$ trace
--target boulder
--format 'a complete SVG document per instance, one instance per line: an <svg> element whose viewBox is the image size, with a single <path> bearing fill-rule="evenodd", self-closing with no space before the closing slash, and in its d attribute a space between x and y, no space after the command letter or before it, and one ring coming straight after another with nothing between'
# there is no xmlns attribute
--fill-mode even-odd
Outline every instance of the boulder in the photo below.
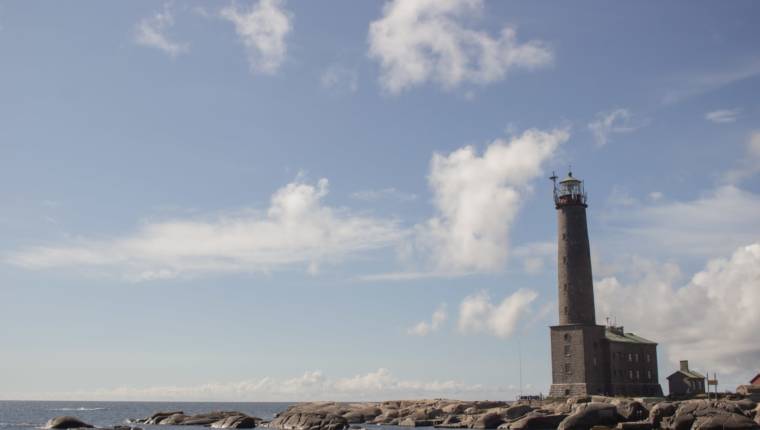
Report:
<svg viewBox="0 0 760 430"><path fill-rule="evenodd" d="M167 425L181 425L188 417L182 413L177 413L161 419L154 424Z"/></svg>
<svg viewBox="0 0 760 430"><path fill-rule="evenodd" d="M650 409L648 421L652 424L653 427L659 427L661 422L663 418L673 416L675 413L678 405L671 402L660 402L655 405Z"/></svg>
<svg viewBox="0 0 760 430"><path fill-rule="evenodd" d="M506 426L511 430L553 430L568 416L565 414L546 414L534 411L527 414L516 421L511 423L502 425L502 426Z"/></svg>
<svg viewBox="0 0 760 430"><path fill-rule="evenodd" d="M155 413L149 417L141 420L136 421L145 424L153 425L158 424L163 420L173 415L179 414L184 415L183 411L163 411Z"/></svg>
<svg viewBox="0 0 760 430"><path fill-rule="evenodd" d="M613 399L610 404L615 405L618 413L624 421L642 421L647 419L649 415L649 412L641 402L635 400L623 399Z"/></svg>
<svg viewBox="0 0 760 430"><path fill-rule="evenodd" d="M51 419L47 422L44 428L49 429L61 429L84 428L92 428L95 426L85 423L76 417L68 416L59 416Z"/></svg>
<svg viewBox="0 0 760 430"><path fill-rule="evenodd" d="M501 416L501 415L495 412L490 412L480 416L471 424L470 428L477 429L495 429L499 427L504 421Z"/></svg>
<svg viewBox="0 0 760 430"><path fill-rule="evenodd" d="M211 424L211 428L223 428L221 429L231 428L248 429L255 428L260 420L256 418L245 415L233 415L222 419Z"/></svg>
<svg viewBox="0 0 760 430"><path fill-rule="evenodd" d="M627 422L621 422L617 424L616 429L619 430L651 430L655 427L648 421L631 421Z"/></svg>
<svg viewBox="0 0 760 430"><path fill-rule="evenodd" d="M245 415L240 412L234 411L216 411L212 412L194 415L185 418L181 423L181 425L206 426L210 426L214 423L221 421L229 417L232 417ZM162 422L159 424L163 424L163 420Z"/></svg>
<svg viewBox="0 0 760 430"><path fill-rule="evenodd" d="M755 430L760 428L760 426L754 421L746 416L733 413L725 413L714 415L697 417L693 424L692 430Z"/></svg>
<svg viewBox="0 0 760 430"><path fill-rule="evenodd" d="M574 409L573 413L563 420L558 426L558 430L589 430L594 426L600 425L603 426L615 426L621 419L615 405L605 403L593 402L577 405Z"/></svg>
<svg viewBox="0 0 760 430"><path fill-rule="evenodd" d="M517 404L510 407L505 410L502 416L508 420L515 420L525 415L534 409L530 405L522 404Z"/></svg>
<svg viewBox="0 0 760 430"><path fill-rule="evenodd" d="M269 423L269 427L284 430L343 430L348 427L348 423L346 419L339 415L317 412L301 412L296 408L290 408Z"/></svg>
<svg viewBox="0 0 760 430"><path fill-rule="evenodd" d="M409 427L427 427L434 426L436 423L432 420L426 420L428 419L421 420L417 420L413 418L409 417L399 421L398 426Z"/></svg>

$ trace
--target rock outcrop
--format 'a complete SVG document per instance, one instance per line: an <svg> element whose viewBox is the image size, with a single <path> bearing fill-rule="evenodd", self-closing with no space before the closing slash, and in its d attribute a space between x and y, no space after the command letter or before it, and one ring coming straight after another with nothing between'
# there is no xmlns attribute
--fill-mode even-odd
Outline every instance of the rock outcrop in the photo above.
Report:
<svg viewBox="0 0 760 430"><path fill-rule="evenodd" d="M93 428L94 426L86 423L75 417L69 416L59 416L51 419L45 424L44 429L61 429L84 428Z"/></svg>
<svg viewBox="0 0 760 430"><path fill-rule="evenodd" d="M149 425L202 426L216 428L244 428L248 429L256 427L263 421L259 418L249 416L239 411L219 411L193 415L187 415L182 411L169 411L167 412L158 412L144 419L135 420L136 423Z"/></svg>

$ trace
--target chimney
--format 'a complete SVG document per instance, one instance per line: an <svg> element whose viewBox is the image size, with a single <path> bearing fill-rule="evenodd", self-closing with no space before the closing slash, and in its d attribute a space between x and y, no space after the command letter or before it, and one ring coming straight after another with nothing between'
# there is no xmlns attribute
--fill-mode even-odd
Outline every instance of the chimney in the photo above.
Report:
<svg viewBox="0 0 760 430"><path fill-rule="evenodd" d="M688 372L689 371L688 360L681 360L680 363L680 370L686 372Z"/></svg>

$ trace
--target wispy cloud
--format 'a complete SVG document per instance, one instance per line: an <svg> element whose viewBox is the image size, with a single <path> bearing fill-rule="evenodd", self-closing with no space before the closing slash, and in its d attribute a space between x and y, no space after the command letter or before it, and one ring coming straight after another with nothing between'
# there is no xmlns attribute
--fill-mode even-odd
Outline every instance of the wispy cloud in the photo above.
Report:
<svg viewBox="0 0 760 430"><path fill-rule="evenodd" d="M728 171L724 174L722 179L725 183L732 184L737 184L760 173L760 131L754 131L749 134L745 144L745 156L741 159L736 167Z"/></svg>
<svg viewBox="0 0 760 430"><path fill-rule="evenodd" d="M285 59L287 51L286 37L292 29L291 14L284 7L284 0L260 0L247 9L239 9L235 3L222 9L220 13L221 17L233 23L237 34L245 48L249 64L252 72L272 75L276 73Z"/></svg>
<svg viewBox="0 0 760 430"><path fill-rule="evenodd" d="M358 74L356 70L339 64L333 64L324 69L320 77L320 82L323 88L337 90L341 90L355 93L358 89Z"/></svg>
<svg viewBox="0 0 760 430"><path fill-rule="evenodd" d="M421 321L408 329L407 332L409 335L420 336L426 336L432 332L437 331L443 324L447 320L448 316L446 308L446 304L441 304L432 315L430 321Z"/></svg>
<svg viewBox="0 0 760 430"><path fill-rule="evenodd" d="M363 190L352 193L351 196L353 199L365 201L374 201L388 199L400 201L412 201L417 199L417 195L412 193L404 192L392 187L386 188L375 190Z"/></svg>
<svg viewBox="0 0 760 430"><path fill-rule="evenodd" d="M725 66L719 70L705 71L688 74L689 73L681 73L678 77L674 79L677 83L673 83L673 88L666 92L662 100L666 104L670 104L680 102L686 99L706 93L711 92L735 83L760 75L760 59L753 58L733 65Z"/></svg>
<svg viewBox="0 0 760 430"><path fill-rule="evenodd" d="M757 222L760 217L760 196L731 185L725 185L712 190L693 200L661 202L657 200L648 204L640 203L634 206L615 207L601 215L605 231L601 238L610 252L629 252L634 249L638 253L649 255L674 255L710 258L719 253L727 253L748 241L760 240L760 228Z"/></svg>
<svg viewBox="0 0 760 430"><path fill-rule="evenodd" d="M203 219L180 219L162 222L149 222L134 234L108 240L82 239L73 243L35 247L19 251L8 257L10 263L31 269L65 267L99 270L111 275L119 275L132 280L152 280L212 273L249 272L265 272L299 265L314 273L319 264L334 264L355 254L389 246L401 240L405 233L394 220L379 219L355 214L347 210L331 208L321 202L328 191L328 181L322 178L315 184L292 182L274 193L266 213L248 209L241 213Z"/></svg>
<svg viewBox="0 0 760 430"><path fill-rule="evenodd" d="M383 400L391 398L419 399L426 398L460 398L467 399L512 397L517 392L513 388L494 385L468 384L454 380L434 380L426 381L401 379L393 375L388 369L382 368L375 371L348 377L330 378L320 371L309 371L300 376L289 378L266 377L241 381L213 383L189 386L125 387L87 391L48 393L36 393L32 396L18 396L14 398L40 398L66 400L125 400L158 401L312 401L324 400L351 401Z"/></svg>
<svg viewBox="0 0 760 430"><path fill-rule="evenodd" d="M539 296L535 291L525 289L521 289L504 298L499 304L492 303L488 293L483 291L465 298L460 305L458 327L460 332L466 334L485 333L504 338L510 337L518 327L522 319L530 313L530 304Z"/></svg>
<svg viewBox="0 0 760 430"><path fill-rule="evenodd" d="M737 108L738 109L734 109L718 110L712 111L705 114L705 119L714 123L722 124L723 123L732 123L736 121L742 110Z"/></svg>
<svg viewBox="0 0 760 430"><path fill-rule="evenodd" d="M503 28L499 37L493 37L485 32L465 27L462 22L468 16L480 13L483 8L483 0L429 0L419 1L391 0L384 5L382 17L369 25L369 56L379 62L381 67L381 85L390 92L396 94L414 86L431 81L450 89L464 83L485 84L503 79L514 68L535 68L548 65L553 61L553 51L543 42L535 40L523 43L517 42L516 31L510 27Z"/></svg>
<svg viewBox="0 0 760 430"><path fill-rule="evenodd" d="M594 120L588 124L588 128L594 135L596 145L600 147L605 145L612 139L612 135L617 134L630 133L640 128L645 125L645 121L635 120L633 114L627 109L623 108L620 108L605 112L599 112Z"/></svg>
<svg viewBox="0 0 760 430"><path fill-rule="evenodd" d="M165 4L163 10L141 20L136 24L134 32L134 39L137 44L158 49L173 57L189 51L189 44L176 42L171 40L166 32L174 25L174 20L172 12L168 4Z"/></svg>

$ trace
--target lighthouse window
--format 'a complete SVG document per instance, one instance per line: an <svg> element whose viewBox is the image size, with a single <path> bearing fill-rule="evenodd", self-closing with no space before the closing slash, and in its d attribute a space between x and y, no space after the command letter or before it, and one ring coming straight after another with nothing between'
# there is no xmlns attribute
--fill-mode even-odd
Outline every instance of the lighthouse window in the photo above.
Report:
<svg viewBox="0 0 760 430"><path fill-rule="evenodd" d="M568 287L568 284L566 283L563 284L563 289L566 291Z"/></svg>
<svg viewBox="0 0 760 430"><path fill-rule="evenodd" d="M633 358L631 353L628 353L628 361L631 362L633 361Z"/></svg>
<svg viewBox="0 0 760 430"><path fill-rule="evenodd" d="M629 370L628 372L629 380L633 380L633 370Z"/></svg>
<svg viewBox="0 0 760 430"><path fill-rule="evenodd" d="M569 344L564 346L564 353L566 356L570 356L571 349Z"/></svg>
<svg viewBox="0 0 760 430"><path fill-rule="evenodd" d="M635 355L635 361L638 362L639 362L639 355L637 352Z"/></svg>
<svg viewBox="0 0 760 430"><path fill-rule="evenodd" d="M646 359L648 363L651 362L651 356L652 355L648 354L646 355Z"/></svg>
<svg viewBox="0 0 760 430"><path fill-rule="evenodd" d="M563 258L563 263L567 263L567 258L565 255Z"/></svg>
<svg viewBox="0 0 760 430"><path fill-rule="evenodd" d="M647 379L650 380L652 379L651 370L647 370Z"/></svg>
<svg viewBox="0 0 760 430"><path fill-rule="evenodd" d="M571 368L570 363L565 363L564 368L565 368L565 372L566 374L570 374L571 372Z"/></svg>
<svg viewBox="0 0 760 430"><path fill-rule="evenodd" d="M564 335L564 339L566 342L570 342L571 338L571 335L567 333ZM567 308L568 307L565 307L565 311Z"/></svg>
<svg viewBox="0 0 760 430"><path fill-rule="evenodd" d="M565 240L566 240L566 233L563 233L562 235L562 239Z"/></svg>

